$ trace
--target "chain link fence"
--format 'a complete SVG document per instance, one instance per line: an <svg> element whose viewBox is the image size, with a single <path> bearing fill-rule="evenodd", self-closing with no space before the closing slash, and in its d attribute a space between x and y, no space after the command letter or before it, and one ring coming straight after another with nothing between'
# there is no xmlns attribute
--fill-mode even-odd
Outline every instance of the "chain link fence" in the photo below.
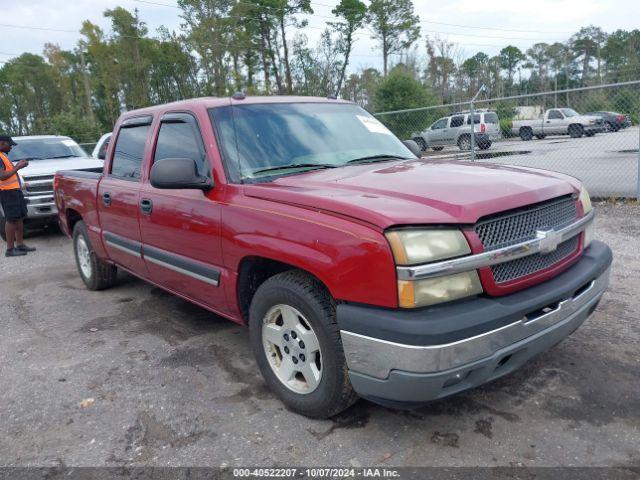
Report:
<svg viewBox="0 0 640 480"><path fill-rule="evenodd" d="M422 148L423 158L445 161L474 161L540 168L569 174L582 180L593 197L615 197L640 198L640 131L638 125L640 117L640 81L497 98L485 98L481 95L474 101L420 108L377 113L376 117L402 139L413 139Z"/></svg>

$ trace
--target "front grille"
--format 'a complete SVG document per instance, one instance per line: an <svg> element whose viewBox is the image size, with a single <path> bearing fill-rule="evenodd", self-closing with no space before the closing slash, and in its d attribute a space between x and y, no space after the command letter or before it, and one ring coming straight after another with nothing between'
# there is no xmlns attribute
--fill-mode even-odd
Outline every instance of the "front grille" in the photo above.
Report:
<svg viewBox="0 0 640 480"><path fill-rule="evenodd" d="M543 270L552 266L569 256L578 248L579 236L575 236L559 244L556 250L548 254L544 254L538 253L515 260L492 266L492 272L496 283L502 283L522 277Z"/></svg>
<svg viewBox="0 0 640 480"><path fill-rule="evenodd" d="M577 210L575 200L567 196L482 220L474 228L484 247L485 251L493 250L535 239L537 230L557 230L566 226L577 219ZM575 236L559 245L555 251L548 254L536 254L500 264L491 267L496 283L502 283L522 277L550 267L564 259L577 249L579 236Z"/></svg>
<svg viewBox="0 0 640 480"><path fill-rule="evenodd" d="M26 190L28 194L46 193L51 193L53 190L53 185L54 184L51 183L47 184L30 185L26 187Z"/></svg>
<svg viewBox="0 0 640 480"><path fill-rule="evenodd" d="M35 181L44 181L48 180L53 181L55 175L51 174L50 175L30 176L24 178L25 183L26 182Z"/></svg>

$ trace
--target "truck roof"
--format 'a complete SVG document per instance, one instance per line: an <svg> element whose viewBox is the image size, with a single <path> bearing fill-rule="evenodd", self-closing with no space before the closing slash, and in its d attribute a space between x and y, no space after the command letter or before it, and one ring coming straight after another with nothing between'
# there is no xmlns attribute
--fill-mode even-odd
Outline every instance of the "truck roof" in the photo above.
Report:
<svg viewBox="0 0 640 480"><path fill-rule="evenodd" d="M55 138L70 139L70 137L61 135L28 135L24 136L19 136L11 137L15 140L36 139L34 140L41 139L50 139Z"/></svg>
<svg viewBox="0 0 640 480"><path fill-rule="evenodd" d="M241 98L235 98L233 97L203 97L195 98L133 110L127 112L122 114L122 118L126 118L130 116L136 116L142 114L151 114L161 110L165 110L169 107L174 108L183 108L188 109L195 106L204 106L206 108L212 108L232 105L253 104L278 103L338 103L347 104L354 103L344 100L324 97L302 96L248 96Z"/></svg>

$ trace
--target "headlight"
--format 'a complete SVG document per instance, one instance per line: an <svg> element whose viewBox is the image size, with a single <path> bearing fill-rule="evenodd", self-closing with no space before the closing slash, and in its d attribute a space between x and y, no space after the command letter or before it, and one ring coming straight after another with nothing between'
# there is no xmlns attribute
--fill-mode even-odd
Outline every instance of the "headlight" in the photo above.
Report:
<svg viewBox="0 0 640 480"><path fill-rule="evenodd" d="M411 281L398 281L399 305L402 308L413 308L436 304L454 300L482 293L482 288L478 275L476 271L470 271L447 276Z"/></svg>
<svg viewBox="0 0 640 480"><path fill-rule="evenodd" d="M589 194L585 187L583 185L580 192L579 199L582 205L584 213L585 214L592 210L592 206Z"/></svg>
<svg viewBox="0 0 640 480"><path fill-rule="evenodd" d="M440 260L470 254L471 250L466 239L460 230L416 229L387 231L386 236L389 242L397 265L412 265Z"/></svg>
<svg viewBox="0 0 640 480"><path fill-rule="evenodd" d="M583 209L585 215L592 210L592 206L589 194L584 185L581 189L579 199L582 205ZM586 228L584 232L583 243L583 247L586 248L590 244L593 239L594 235L594 225L592 221Z"/></svg>
<svg viewBox="0 0 640 480"><path fill-rule="evenodd" d="M463 256L471 253L470 247L461 230L445 229L403 229L390 231L385 234L391 246L396 265L406 266L426 263ZM455 300L483 292L477 272L474 270L446 276L416 280L398 280L398 286L399 304L401 308L415 308Z"/></svg>

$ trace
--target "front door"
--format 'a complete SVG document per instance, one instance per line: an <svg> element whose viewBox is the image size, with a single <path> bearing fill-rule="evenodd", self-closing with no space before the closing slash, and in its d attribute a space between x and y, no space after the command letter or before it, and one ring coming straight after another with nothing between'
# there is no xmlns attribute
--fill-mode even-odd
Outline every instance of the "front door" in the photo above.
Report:
<svg viewBox="0 0 640 480"><path fill-rule="evenodd" d="M223 282L225 278L223 274L220 232L221 226L221 205L215 200L216 188L208 192L195 189L157 189L146 181L141 188L140 201L140 223L144 256L150 279L160 285L217 311L227 312L227 306ZM195 117L187 113L168 113L163 116L159 125L155 150L151 159L152 164L170 158L187 158L195 160L201 175L212 175L200 129Z"/></svg>
<svg viewBox="0 0 640 480"><path fill-rule="evenodd" d="M146 277L146 269L142 254L141 235L139 225L139 204L141 167L152 117L130 118L121 125L114 147L109 171L99 183L98 196L98 208L101 225L105 226L101 233L105 247L111 260L138 276Z"/></svg>
<svg viewBox="0 0 640 480"><path fill-rule="evenodd" d="M544 124L544 134L559 134L566 133L567 129L567 123L564 116L560 110L553 109L548 112L547 118Z"/></svg>

